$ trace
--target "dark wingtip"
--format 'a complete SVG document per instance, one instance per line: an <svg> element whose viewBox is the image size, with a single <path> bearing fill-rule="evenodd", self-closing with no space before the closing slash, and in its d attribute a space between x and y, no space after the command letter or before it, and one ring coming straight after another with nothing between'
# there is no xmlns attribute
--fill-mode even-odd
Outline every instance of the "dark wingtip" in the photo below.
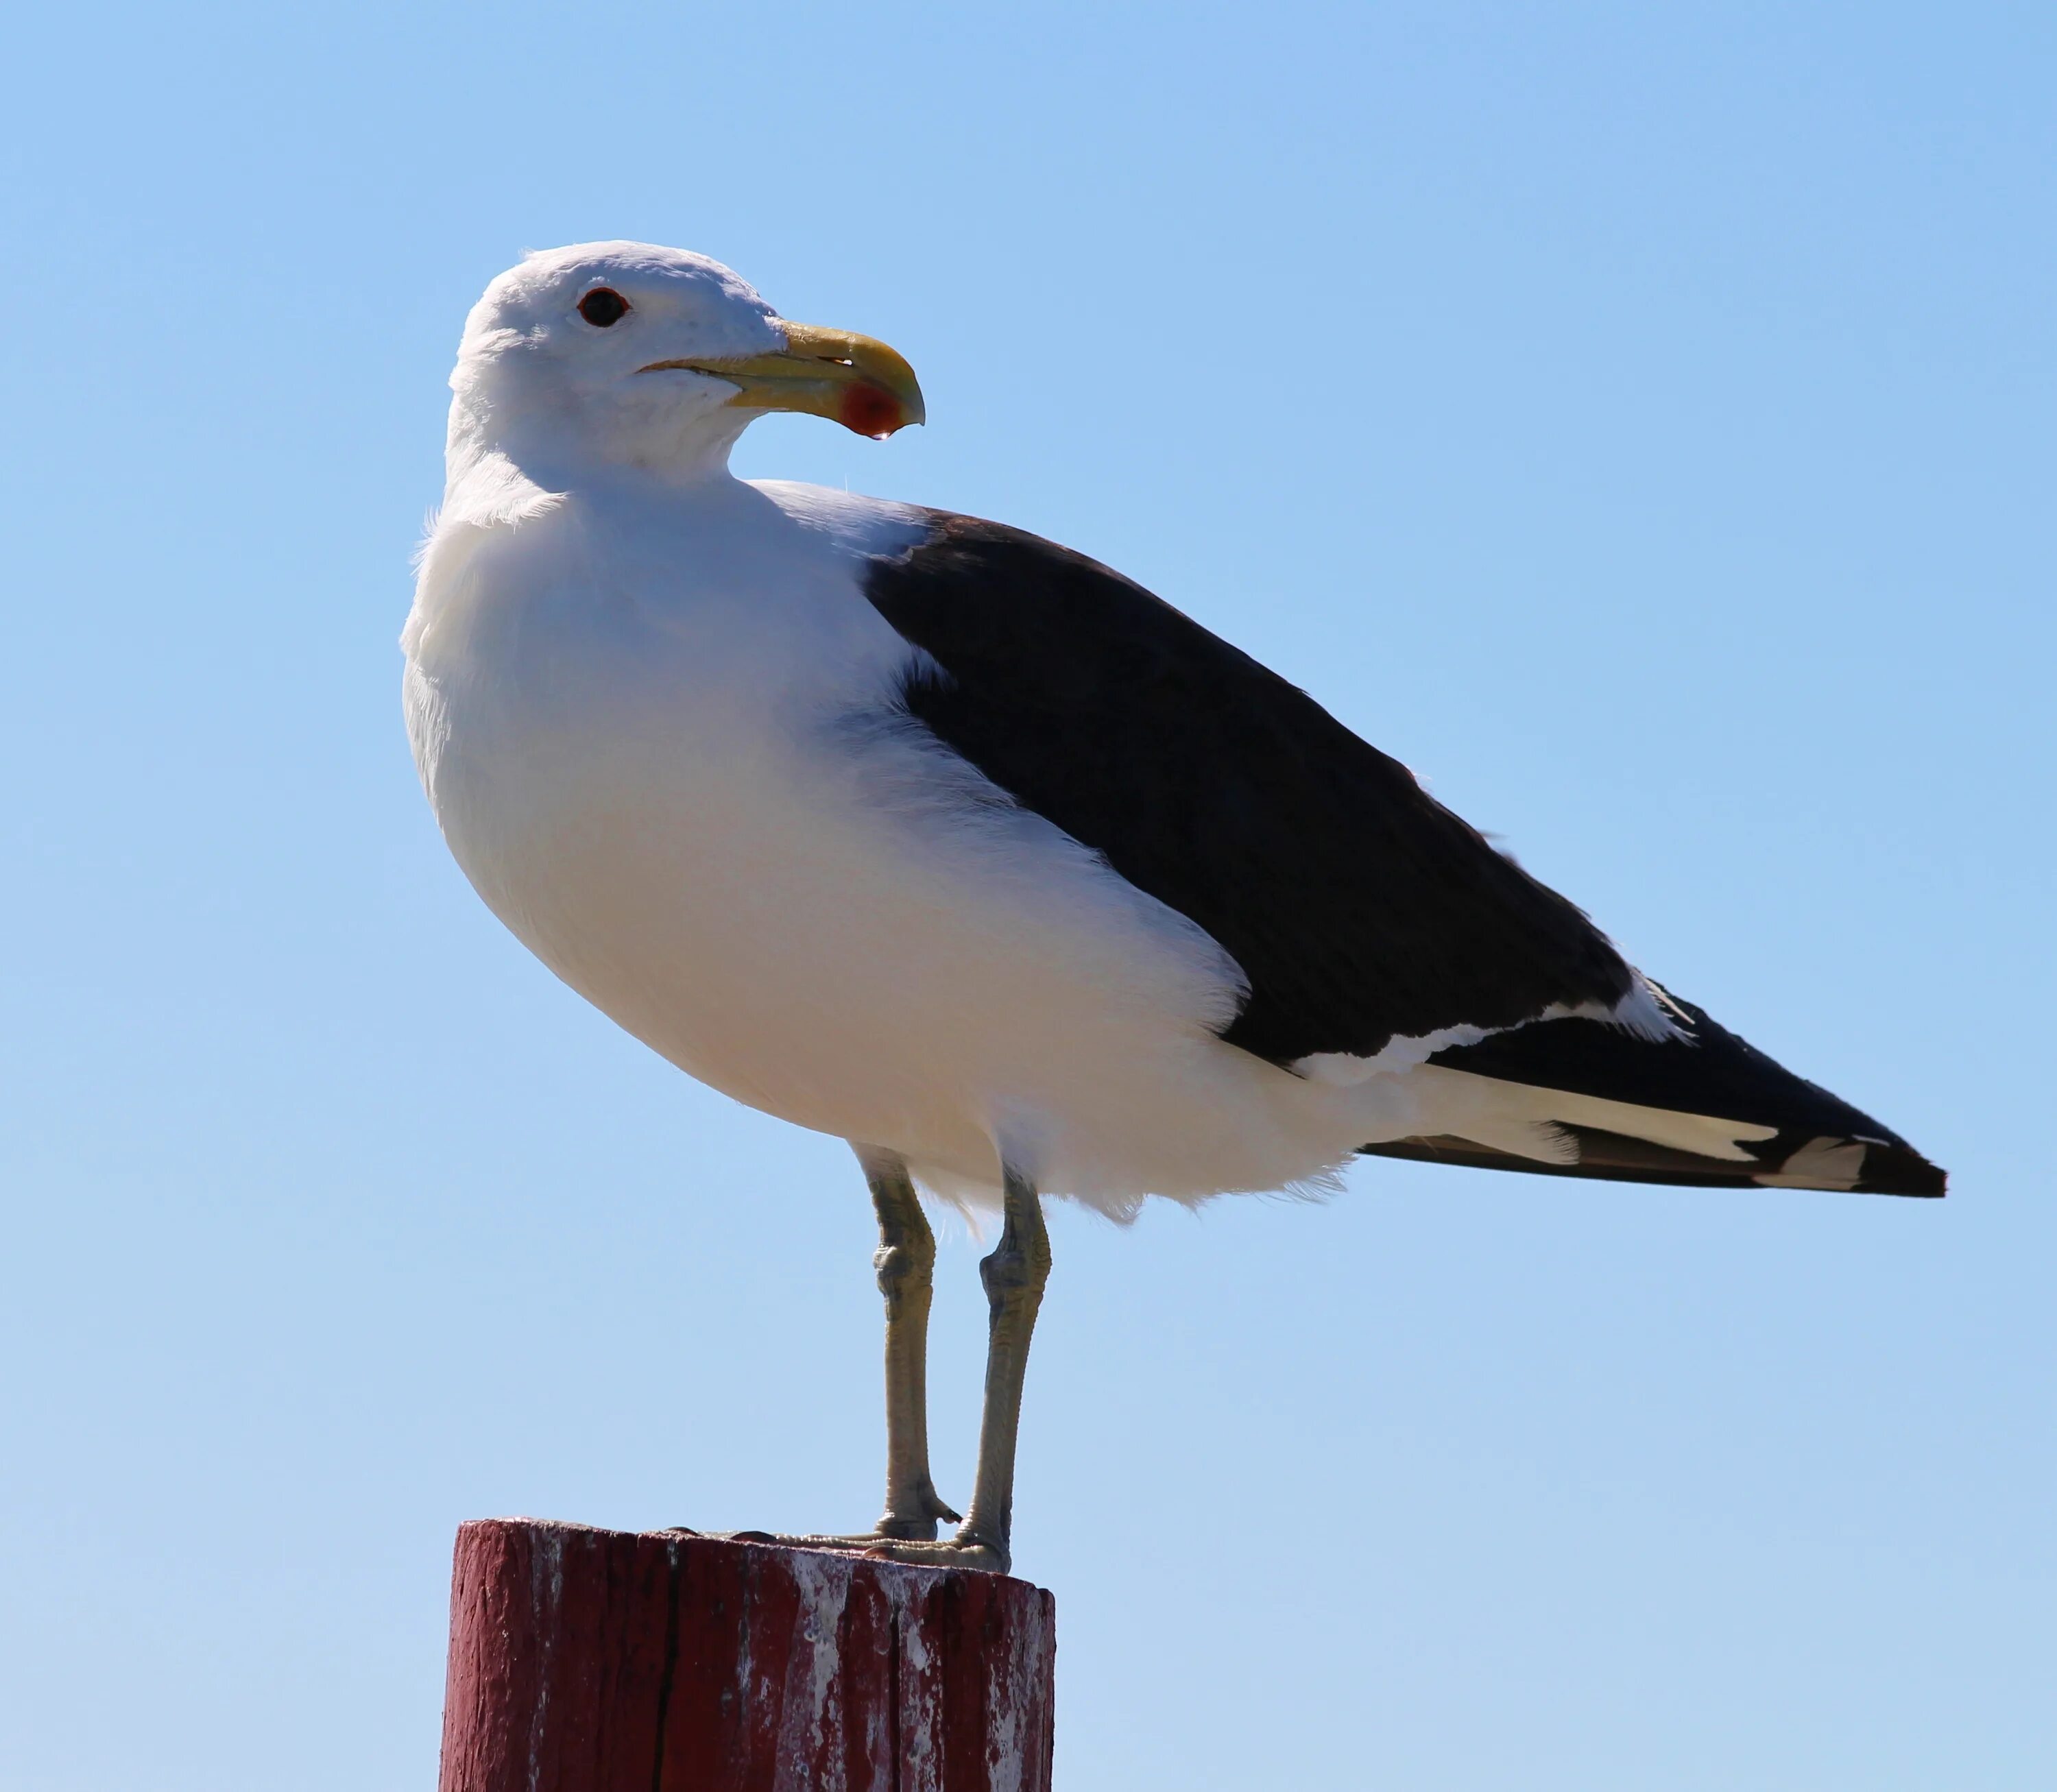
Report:
<svg viewBox="0 0 2057 1792"><path fill-rule="evenodd" d="M1855 1192L1918 1198L1943 1198L1948 1193L1948 1173L1904 1144L1868 1142L1862 1174Z"/></svg>

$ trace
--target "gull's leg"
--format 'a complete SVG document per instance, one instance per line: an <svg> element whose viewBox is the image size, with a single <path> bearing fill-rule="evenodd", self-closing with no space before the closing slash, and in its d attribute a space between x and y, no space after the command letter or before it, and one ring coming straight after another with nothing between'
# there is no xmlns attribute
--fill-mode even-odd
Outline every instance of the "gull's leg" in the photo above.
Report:
<svg viewBox="0 0 2057 1792"><path fill-rule="evenodd" d="M1005 1226L995 1249L979 1266L989 1307L989 1343L978 1459L973 1499L954 1545L991 1551L1001 1572L1010 1565L1013 1481L1027 1359L1033 1330L1052 1265L1051 1249L1037 1191L1010 1169L1005 1171Z"/></svg>
<svg viewBox="0 0 2057 1792"><path fill-rule="evenodd" d="M977 1568L1005 1573L1009 1568L1013 1479L1027 1354L1052 1258L1036 1189L1009 1169L1005 1172L1004 1227L996 1248L979 1266L989 1304L989 1345L977 1475L970 1509L954 1538L941 1543L881 1543L870 1553L901 1561Z"/></svg>
<svg viewBox="0 0 2057 1792"><path fill-rule="evenodd" d="M880 1243L873 1260L885 1307L885 1372L887 1445L886 1503L874 1531L879 1537L910 1541L933 1540L938 1518L955 1521L960 1517L940 1498L933 1485L929 1461L925 1367L927 1331L932 1302L935 1240L902 1158L861 1147L857 1153L867 1178L878 1220Z"/></svg>
<svg viewBox="0 0 2057 1792"><path fill-rule="evenodd" d="M787 1535L755 1531L727 1533L743 1539L841 1550L860 1550L882 1541L933 1547L937 1519L957 1521L960 1517L935 1493L929 1464L925 1364L936 1244L903 1159L897 1153L852 1143L870 1189L881 1240L873 1260L885 1307L885 1374L887 1444L886 1509L870 1532L861 1534Z"/></svg>

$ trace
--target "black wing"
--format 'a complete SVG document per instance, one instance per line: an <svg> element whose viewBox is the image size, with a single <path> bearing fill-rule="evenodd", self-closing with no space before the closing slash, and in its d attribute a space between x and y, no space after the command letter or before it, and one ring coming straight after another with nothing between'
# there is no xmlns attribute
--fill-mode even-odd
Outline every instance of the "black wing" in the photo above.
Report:
<svg viewBox="0 0 2057 1792"><path fill-rule="evenodd" d="M961 516L933 512L929 533L910 551L873 562L865 589L878 612L933 664L910 674L905 707L998 786L1100 854L1128 881L1198 923L1238 961L1251 993L1224 1038L1282 1066L1315 1053L1375 1054L1392 1040L1466 1024L1509 1030L1430 1060L1490 1080L1500 1100L1553 1126L1569 1160L1555 1166L1457 1137L1412 1139L1365 1147L1385 1155L1639 1181L1812 1186L1909 1194L1942 1193L1944 1174L1877 1121L1784 1069L1688 1004L1673 1001L1679 1037L1657 1042L1590 1019L1538 1019L1552 1008L1611 1007L1631 990L1634 974L1581 911L1524 872L1424 792L1405 768L1355 737L1306 695L1133 583L1086 557L1020 531ZM1678 1115L1740 1121L1769 1132L1738 1161L1678 1149Z"/></svg>
<svg viewBox="0 0 2057 1792"><path fill-rule="evenodd" d="M908 552L873 563L866 592L884 618L941 670L911 678L903 695L910 712L1011 796L1101 853L1124 879L1198 923L1237 960L1251 986L1248 1002L1224 1038L1281 1066L1316 1053L1374 1054L1395 1037L1420 1037L1453 1025L1510 1027L1558 1005L1615 1004L1632 987L1630 968L1582 912L1492 849L1477 832L1427 795L1405 768L1353 735L1305 694L1132 582L1085 556L1004 525L937 513L929 536Z"/></svg>

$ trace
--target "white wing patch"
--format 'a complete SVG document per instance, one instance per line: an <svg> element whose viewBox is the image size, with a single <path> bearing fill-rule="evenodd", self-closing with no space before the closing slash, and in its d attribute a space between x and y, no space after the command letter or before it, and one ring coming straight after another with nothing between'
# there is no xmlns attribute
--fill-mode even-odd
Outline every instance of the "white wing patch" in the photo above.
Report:
<svg viewBox="0 0 2057 1792"><path fill-rule="evenodd" d="M1862 1177L1866 1149L1863 1141L1817 1137L1790 1155L1778 1171L1758 1173L1752 1180L1763 1186L1822 1189L1846 1192L1854 1189Z"/></svg>
<svg viewBox="0 0 2057 1792"><path fill-rule="evenodd" d="M1428 1121L1422 1131L1447 1133L1543 1161L1577 1162L1575 1142L1555 1129L1568 1124L1635 1138L1714 1161L1746 1164L1758 1161L1743 1145L1775 1137L1777 1128L1715 1117L1667 1110L1567 1091L1512 1082L1442 1067L1424 1066L1412 1074Z"/></svg>
<svg viewBox="0 0 2057 1792"><path fill-rule="evenodd" d="M1313 1053L1294 1062L1289 1068L1302 1078L1332 1087L1349 1087L1377 1076L1410 1070L1444 1050L1473 1045L1496 1034L1560 1019L1589 1019L1615 1026L1639 1038L1659 1043L1682 1036L1681 1029L1658 993L1639 972L1629 993L1617 1003L1552 1004L1540 1015L1508 1027L1493 1028L1461 1023L1423 1035L1394 1037L1375 1054L1359 1055L1338 1052Z"/></svg>

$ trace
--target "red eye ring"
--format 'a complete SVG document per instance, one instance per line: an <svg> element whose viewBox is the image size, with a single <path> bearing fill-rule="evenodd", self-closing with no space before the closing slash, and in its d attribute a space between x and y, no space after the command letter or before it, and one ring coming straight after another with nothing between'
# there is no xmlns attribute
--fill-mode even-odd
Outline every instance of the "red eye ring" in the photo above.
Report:
<svg viewBox="0 0 2057 1792"><path fill-rule="evenodd" d="M581 317L589 324L598 328L610 328L631 310L628 302L612 288L601 287L588 292L581 300L577 307Z"/></svg>

